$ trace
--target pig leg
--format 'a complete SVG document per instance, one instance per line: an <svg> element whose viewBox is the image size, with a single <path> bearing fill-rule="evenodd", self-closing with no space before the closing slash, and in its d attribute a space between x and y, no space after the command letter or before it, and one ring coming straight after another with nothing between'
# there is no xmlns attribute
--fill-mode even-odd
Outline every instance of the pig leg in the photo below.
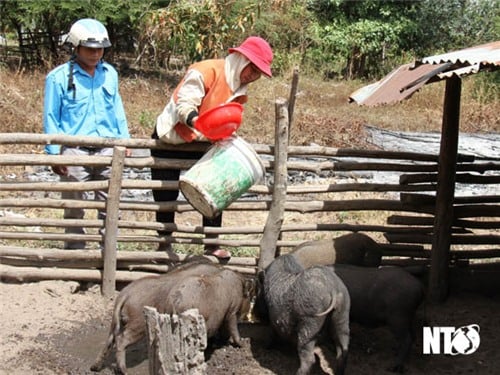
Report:
<svg viewBox="0 0 500 375"><path fill-rule="evenodd" d="M104 347L98 356L95 362L91 367L92 372L93 371L100 371L103 369L105 360L108 356L112 348L114 341L114 336L112 328L111 331L108 336L106 343Z"/></svg>
<svg viewBox="0 0 500 375"><path fill-rule="evenodd" d="M314 351L318 335L326 319L315 317L313 318L303 318L297 327L297 349L300 362L300 366L296 374L297 375L304 375L309 374L311 368L315 362Z"/></svg>
<svg viewBox="0 0 500 375"><path fill-rule="evenodd" d="M348 349L350 337L349 318L349 310L345 311L339 311L335 310L332 314L330 326L330 334L334 339L336 348L336 352L335 375L340 375L344 374L345 369L347 361Z"/></svg>
<svg viewBox="0 0 500 375"><path fill-rule="evenodd" d="M231 313L226 319L226 329L230 336L231 340L233 344L239 347L241 347L241 339L238 328L237 316L233 313Z"/></svg>
<svg viewBox="0 0 500 375"><path fill-rule="evenodd" d="M129 329L132 327L127 327L124 331L116 335L116 360L119 374L127 374L126 361L126 349L128 346L137 342L143 338L145 334L144 330L139 330Z"/></svg>
<svg viewBox="0 0 500 375"><path fill-rule="evenodd" d="M303 344L298 344L298 353L300 362L300 366L295 375L305 375L309 374L311 368L315 362L314 351L316 340L312 340L308 342Z"/></svg>
<svg viewBox="0 0 500 375"><path fill-rule="evenodd" d="M126 348L128 345L128 341L121 336L117 337L116 344L116 355L117 373L120 374L126 375L127 373L126 362Z"/></svg>
<svg viewBox="0 0 500 375"><path fill-rule="evenodd" d="M410 322L405 318L396 318L389 321L389 327L394 336L396 340L397 346L397 358L395 364L387 370L394 372L404 373L404 364L408 358L411 350L413 339Z"/></svg>

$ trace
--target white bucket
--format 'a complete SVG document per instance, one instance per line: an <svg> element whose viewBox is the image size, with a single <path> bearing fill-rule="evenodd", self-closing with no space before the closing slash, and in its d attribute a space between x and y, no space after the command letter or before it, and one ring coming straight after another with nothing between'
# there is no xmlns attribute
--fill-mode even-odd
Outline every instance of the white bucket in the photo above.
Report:
<svg viewBox="0 0 500 375"><path fill-rule="evenodd" d="M265 170L264 166L258 155L250 145L238 136L232 136L226 139L221 140L213 144L203 157L184 174L180 177L179 184L182 193L191 205L204 216L211 218L215 217L263 177Z"/></svg>

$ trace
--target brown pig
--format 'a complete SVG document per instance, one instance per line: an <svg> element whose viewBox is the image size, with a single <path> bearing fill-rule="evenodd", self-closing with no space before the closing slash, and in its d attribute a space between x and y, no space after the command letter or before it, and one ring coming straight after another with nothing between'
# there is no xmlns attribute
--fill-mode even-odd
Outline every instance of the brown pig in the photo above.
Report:
<svg viewBox="0 0 500 375"><path fill-rule="evenodd" d="M254 280L246 279L241 275L229 269L225 269L219 273L203 275L194 275L184 278L171 289L167 299L167 309L175 313L180 313L193 308L198 309L200 314L204 317L208 337L214 337L221 327L228 333L233 344L241 347L241 340L237 324L239 319L249 312L251 299L254 294Z"/></svg>
<svg viewBox="0 0 500 375"><path fill-rule="evenodd" d="M367 235L360 233L351 233L333 239L317 240L304 242L296 247L289 253L305 268L307 268L318 265L347 264L369 267L377 267L381 264L382 250L380 245Z"/></svg>
<svg viewBox="0 0 500 375"><path fill-rule="evenodd" d="M206 289L221 288L220 284L224 278L230 279L233 283L224 287L239 291L242 299L244 294L243 289L243 280L236 276L232 278L228 275L222 266L211 263L201 262L191 262L177 267L163 275L147 277L136 280L125 287L119 294L115 302L110 330L106 343L90 370L97 371L102 370L105 361L114 345L116 349L116 360L119 373L126 374L126 348L142 339L146 333L146 325L143 310L145 306L154 307L160 313L173 313L173 305L176 301L176 296L183 296L179 291L183 282L187 280L191 281L190 277L194 276L200 278L212 275L222 274L223 276ZM217 299L213 298L209 299L202 295L197 302L203 305L205 319L210 318L210 323L213 331L214 325L210 316L210 306L212 305L217 317L220 313L218 304L226 297L225 292L221 292ZM173 296L169 298L169 292L178 285ZM180 304L176 309L177 313L182 313ZM233 305L235 296L231 295L230 300ZM234 283L235 280L240 280L239 284Z"/></svg>

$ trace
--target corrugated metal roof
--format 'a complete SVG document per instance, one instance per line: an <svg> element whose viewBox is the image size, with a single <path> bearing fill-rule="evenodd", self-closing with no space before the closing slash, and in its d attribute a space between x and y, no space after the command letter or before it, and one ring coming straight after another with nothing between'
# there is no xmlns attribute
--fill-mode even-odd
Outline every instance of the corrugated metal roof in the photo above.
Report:
<svg viewBox="0 0 500 375"><path fill-rule="evenodd" d="M350 95L349 101L364 105L371 106L394 103L409 97L425 84L430 83L456 75L460 77L478 72L486 69L493 70L500 69L500 41L489 43L461 50L423 58L410 64L406 64L394 70L381 80L372 84L362 87Z"/></svg>
<svg viewBox="0 0 500 375"><path fill-rule="evenodd" d="M426 64L438 64L448 62L455 64L465 65L477 65L481 64L485 66L489 65L500 66L500 41L489 43L461 50L433 56L423 58L419 62Z"/></svg>
<svg viewBox="0 0 500 375"><path fill-rule="evenodd" d="M362 87L350 95L349 99L359 104L370 106L393 103L400 101L410 96L424 85L430 78L435 76L437 71L441 71L442 66L447 66L447 64L434 65L426 64L414 68L414 64L406 64L396 69L381 80L375 83Z"/></svg>

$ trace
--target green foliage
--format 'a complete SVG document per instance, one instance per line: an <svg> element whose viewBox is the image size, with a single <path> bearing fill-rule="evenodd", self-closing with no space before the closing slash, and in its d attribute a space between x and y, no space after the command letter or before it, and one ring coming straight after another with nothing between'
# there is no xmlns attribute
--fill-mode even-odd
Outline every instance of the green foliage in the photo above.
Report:
<svg viewBox="0 0 500 375"><path fill-rule="evenodd" d="M263 7L259 17L257 17L253 28L254 34L259 35L266 39L273 48L274 53L273 70L277 75L287 71L300 64L305 70L308 66L304 66L304 57L312 42L309 33L309 27L314 21L310 12L308 12L303 1L286 1L278 5L273 6L269 3Z"/></svg>
<svg viewBox="0 0 500 375"><path fill-rule="evenodd" d="M139 115L139 125L144 128L148 128L153 124L155 123L156 117L158 115L150 110L142 110Z"/></svg>
<svg viewBox="0 0 500 375"><path fill-rule="evenodd" d="M318 22L312 30L317 41L313 49L318 49L310 53L308 57L314 66L326 68L324 72L329 76L342 76L349 78L379 76L392 68L393 59L400 55L405 46L405 41L411 34L415 24L411 19L413 9L413 2L383 1L371 1L355 2L339 0L310 0L307 7L316 14Z"/></svg>
<svg viewBox="0 0 500 375"><path fill-rule="evenodd" d="M139 61L147 58L148 62L153 62L158 66L169 66L171 57L181 57L188 62L198 61L202 59L218 57L226 52L227 48L240 42L242 36L251 30L259 7L260 1L235 2L230 0L218 1L209 0L193 1L172 1L167 7L149 11L140 26L141 32L139 42Z"/></svg>
<svg viewBox="0 0 500 375"><path fill-rule="evenodd" d="M0 2L0 34L31 32L42 32L50 37L50 42L36 53L46 61L57 58L60 52L59 39L77 19L85 17L97 18L106 25L113 44L112 51L133 53L136 62L146 66L171 67L174 58L182 66L201 59L221 57L227 53L227 48L239 44L247 35L259 35L268 40L274 51L273 71L277 74L285 73L295 66L300 66L301 71L331 77L358 78L378 78L400 64L422 57L493 41L500 40L500 0L449 0L445 1L425 0L404 1L400 0L244 0L152 0L148 2L141 0L57 0L10 0Z"/></svg>
<svg viewBox="0 0 500 375"><path fill-rule="evenodd" d="M374 20L362 19L356 22L337 22L322 27L317 24L310 28L310 35L314 35L314 42L307 52L305 62L313 65L316 70L326 69L324 73L334 76L343 76L350 79L358 77L372 77L379 76L391 68L393 62L401 53L400 36L405 26L404 22L391 23Z"/></svg>
<svg viewBox="0 0 500 375"><path fill-rule="evenodd" d="M424 0L415 1L375 0L356 1L340 0L307 0L307 7L315 16L316 22L309 30L314 42L307 54L307 61L316 69L320 69L328 75L350 78L362 77L367 78L379 77L389 71L400 62L402 57L425 56L432 55L443 51L461 48L499 39L499 12L500 2L487 0L452 0L446 1Z"/></svg>
<svg viewBox="0 0 500 375"><path fill-rule="evenodd" d="M15 0L1 2L0 9L2 33L8 30L16 31L20 41L23 32L33 37L32 48L38 48L37 55L43 56L47 59L57 59L60 51L59 46L61 36L69 31L72 24L79 19L88 17L98 19L106 26L115 49L120 50L120 42L124 41L121 45L121 50L126 49L130 46L130 41L134 34L134 28L138 20L148 8L148 4L141 0L116 0L111 2L107 0L88 0L84 1L62 0L57 1L47 0L35 0L29 1ZM49 39L46 44L39 43L36 36L40 34Z"/></svg>
<svg viewBox="0 0 500 375"><path fill-rule="evenodd" d="M500 39L499 20L500 2L496 0L449 0L445 1L421 0L416 3L412 12L414 23L412 34L405 39L412 44L416 55L424 56L446 51L463 48ZM413 48L408 43L405 48Z"/></svg>

